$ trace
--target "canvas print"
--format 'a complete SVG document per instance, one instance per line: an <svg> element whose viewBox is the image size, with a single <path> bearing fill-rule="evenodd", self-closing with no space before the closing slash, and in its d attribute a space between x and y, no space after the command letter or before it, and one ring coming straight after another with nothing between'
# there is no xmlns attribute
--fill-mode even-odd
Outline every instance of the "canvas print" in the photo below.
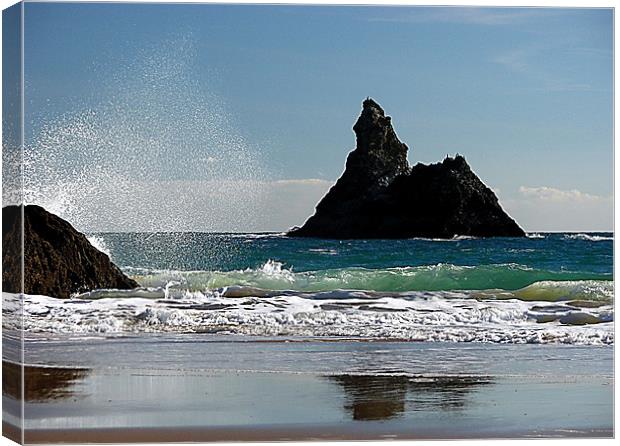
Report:
<svg viewBox="0 0 620 446"><path fill-rule="evenodd" d="M139 3L23 2L3 10L2 434L17 443L90 443L336 440L540 438L574 437L612 438L614 434L613 129L613 8L549 8Z"/></svg>

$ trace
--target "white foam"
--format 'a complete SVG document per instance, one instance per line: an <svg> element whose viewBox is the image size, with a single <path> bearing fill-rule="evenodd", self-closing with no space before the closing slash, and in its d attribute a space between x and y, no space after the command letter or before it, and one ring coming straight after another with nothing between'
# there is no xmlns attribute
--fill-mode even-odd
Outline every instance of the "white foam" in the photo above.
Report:
<svg viewBox="0 0 620 446"><path fill-rule="evenodd" d="M460 241L463 240L474 240L478 239L478 237L463 235L456 235L454 236L453 236L452 240Z"/></svg>
<svg viewBox="0 0 620 446"><path fill-rule="evenodd" d="M478 237L463 235L455 235L451 238L438 238L416 237L412 237L411 240L429 241L436 242L451 242L467 240L474 240L478 239Z"/></svg>
<svg viewBox="0 0 620 446"><path fill-rule="evenodd" d="M546 236L542 234L538 233L528 233L526 234L527 238L536 239L542 239L546 238Z"/></svg>
<svg viewBox="0 0 620 446"><path fill-rule="evenodd" d="M62 300L44 296L24 295L24 329L29 332L73 333L213 332L268 336L338 336L376 338L392 338L429 341L461 341L525 343L612 344L614 340L613 323L613 307L609 305L585 309L552 302L484 299L473 299L465 293L452 292L382 293L342 290L319 293L281 292L262 297L239 294L187 292L166 295L162 289L109 291L108 297L101 291L95 300L76 299ZM4 293L5 302L18 299L18 295ZM16 322L6 317L5 327L10 328Z"/></svg>
<svg viewBox="0 0 620 446"><path fill-rule="evenodd" d="M579 234L568 234L563 237L566 239L572 239L590 241L594 242L601 241L613 241L613 236L606 236L592 235L581 233L577 233Z"/></svg>
<svg viewBox="0 0 620 446"><path fill-rule="evenodd" d="M338 251L334 249L320 248L312 248L307 251L311 252L316 253L323 255L337 255Z"/></svg>

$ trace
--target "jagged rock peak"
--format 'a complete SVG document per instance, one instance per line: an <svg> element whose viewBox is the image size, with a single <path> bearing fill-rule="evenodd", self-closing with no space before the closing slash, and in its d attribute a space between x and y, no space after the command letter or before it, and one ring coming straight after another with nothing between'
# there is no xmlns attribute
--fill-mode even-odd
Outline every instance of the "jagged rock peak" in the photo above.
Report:
<svg viewBox="0 0 620 446"><path fill-rule="evenodd" d="M381 106L371 98L367 98L362 105L362 111L353 128L356 135L356 149L348 156L345 175L349 172L357 176L364 177L375 186L385 186L397 176L409 172L409 165L407 159L408 146L399 140L392 126L390 117L386 116Z"/></svg>
<svg viewBox="0 0 620 446"><path fill-rule="evenodd" d="M353 128L357 134L363 133L376 127L386 127L391 125L391 117L385 115L385 113L381 106L372 99L368 98L363 101L361 114Z"/></svg>
<svg viewBox="0 0 620 446"><path fill-rule="evenodd" d="M487 187L470 168L464 157L457 154L454 158L447 156L443 161L428 165L420 163L411 168L407 161L407 146L399 140L392 126L391 120L377 102L368 97L363 103L363 109L353 128L357 141L356 148L348 156L345 171L317 206L316 211L301 228L293 228L288 234L292 236L335 238L403 238L413 237L450 238L456 235L464 235L482 237L500 236L523 237L526 233L502 209L495 194Z"/></svg>

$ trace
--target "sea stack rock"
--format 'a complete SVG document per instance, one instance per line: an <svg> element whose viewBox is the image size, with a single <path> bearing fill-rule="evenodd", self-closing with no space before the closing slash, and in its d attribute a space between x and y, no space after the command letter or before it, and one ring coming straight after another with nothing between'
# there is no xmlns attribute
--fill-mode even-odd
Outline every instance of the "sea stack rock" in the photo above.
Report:
<svg viewBox="0 0 620 446"><path fill-rule="evenodd" d="M29 294L39 294L61 298L69 298L72 294L98 289L132 289L140 285L126 276L110 261L109 257L92 246L85 235L74 229L69 223L39 206L29 205L23 208L24 278L24 293ZM20 206L7 206L2 209L3 243L3 291L17 293L21 291L21 233L22 219Z"/></svg>
<svg viewBox="0 0 620 446"><path fill-rule="evenodd" d="M462 156L448 157L442 162L430 165L418 164L411 168L407 161L407 146L399 140L392 126L390 118L374 100L366 99L363 103L362 113L353 128L357 142L356 148L348 156L344 173L317 206L316 211L301 228L297 227L289 231L289 236L332 238L408 238L412 237L449 238L456 236L492 237L497 236L522 237L526 234L502 209L495 194L475 174Z"/></svg>

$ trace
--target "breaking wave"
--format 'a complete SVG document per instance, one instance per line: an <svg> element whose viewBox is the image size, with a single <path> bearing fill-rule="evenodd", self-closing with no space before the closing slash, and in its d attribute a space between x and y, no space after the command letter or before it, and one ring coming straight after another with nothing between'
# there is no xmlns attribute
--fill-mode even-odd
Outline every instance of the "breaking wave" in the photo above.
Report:
<svg viewBox="0 0 620 446"><path fill-rule="evenodd" d="M64 300L43 296L25 296L23 325L28 332L55 333L135 333L164 332L271 336L350 337L423 341L524 343L613 344L614 336L613 328L614 310L605 293L612 293L611 285L591 283L592 288L600 286L603 291L586 301L584 293L571 294L570 290L580 289L582 284L552 284L553 289L563 285L569 294L556 300L521 300L520 294L547 287L546 283L537 283L514 292L491 290L477 293L450 291L374 292L341 290L316 292L271 291L235 286L211 292L163 289L103 290ZM5 307L13 300L19 305L17 295L4 295Z"/></svg>
<svg viewBox="0 0 620 446"><path fill-rule="evenodd" d="M216 333L268 336L346 337L398 339L423 341L523 343L613 344L614 288L610 274L592 274L536 270L513 264L491 265L471 267L441 264L421 267L374 269L355 268L294 272L275 261L268 261L260 268L235 271L157 271L127 269L142 286L133 290L96 290L64 300L43 296L25 295L23 324L26 331L46 333L143 333L151 332ZM19 296L4 294L5 311L19 307ZM9 327L12 319L5 318L5 329Z"/></svg>
<svg viewBox="0 0 620 446"><path fill-rule="evenodd" d="M282 263L270 260L259 268L230 271L186 271L152 270L125 267L125 271L145 287L162 287L171 281L179 282L184 289L191 291L200 291L217 289L232 286L241 286L272 290L288 290L312 292L346 289L394 292L415 291L480 290L496 289L517 290L537 282L548 281L610 281L614 277L610 274L555 271L534 269L518 264L503 264L472 266L461 266L450 264L439 264L426 266L373 269L356 267L297 272L286 268Z"/></svg>

